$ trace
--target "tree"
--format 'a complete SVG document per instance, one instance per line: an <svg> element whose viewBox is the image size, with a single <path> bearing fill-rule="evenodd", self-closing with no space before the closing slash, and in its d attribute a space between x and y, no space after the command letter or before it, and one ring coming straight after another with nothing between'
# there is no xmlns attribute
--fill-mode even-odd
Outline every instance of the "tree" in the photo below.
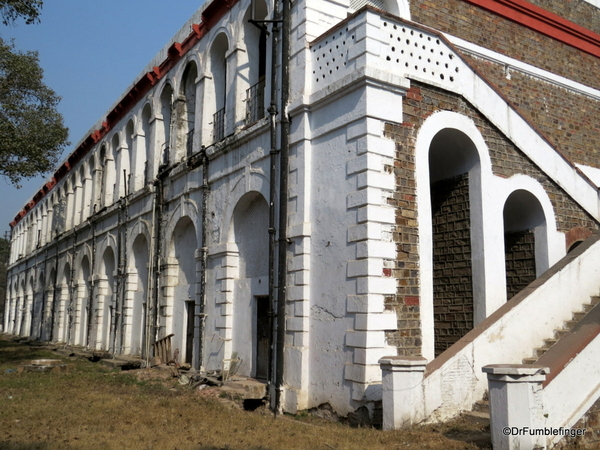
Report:
<svg viewBox="0 0 600 450"><path fill-rule="evenodd" d="M2 17L2 22L6 25L14 24L18 18L24 18L26 24L30 24L39 22L39 17L43 3L43 0L0 0L0 14Z"/></svg>
<svg viewBox="0 0 600 450"><path fill-rule="evenodd" d="M0 38L0 174L6 176L14 185L19 186L19 180L50 171L56 164L60 155L68 143L68 130L63 124L62 116L56 109L60 98L43 83L43 72L39 65L37 52L22 53L15 50L13 42L7 43Z"/></svg>

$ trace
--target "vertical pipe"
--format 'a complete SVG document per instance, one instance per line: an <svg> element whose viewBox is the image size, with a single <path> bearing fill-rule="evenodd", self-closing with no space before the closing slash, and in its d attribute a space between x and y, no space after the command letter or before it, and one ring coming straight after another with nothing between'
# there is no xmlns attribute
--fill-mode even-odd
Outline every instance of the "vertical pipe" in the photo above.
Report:
<svg viewBox="0 0 600 450"><path fill-rule="evenodd" d="M89 284L88 307L87 334L87 344L89 348L91 341L92 324L94 316L93 312L95 287L95 283L91 282ZM94 275L96 264L95 266L96 243L95 225L95 221L92 217L89 221L91 226L92 234L92 243L91 260L90 264L91 268L90 272Z"/></svg>
<svg viewBox="0 0 600 450"><path fill-rule="evenodd" d="M281 403L282 399L284 364L285 327L287 258L287 221L289 154L289 139L290 125L287 110L289 96L290 24L290 0L283 0L282 54L281 99L281 107L282 111L281 122L280 180L279 240L278 257L278 295L277 318L277 342L276 375L277 382L276 399L277 411L281 412L282 407Z"/></svg>
<svg viewBox="0 0 600 450"><path fill-rule="evenodd" d="M270 178L269 217L269 270L268 274L269 278L268 328L270 331L269 354L268 381L267 395L270 399L274 376L273 370L274 364L274 323L275 279L275 250L276 238L275 215L276 182L277 172L277 156L279 152L277 148L277 126L276 122L278 113L276 98L277 92L277 49L279 41L279 26L276 21L279 15L278 1L274 2L272 37L271 76L270 103L268 110L270 116ZM271 405L275 410L278 405Z"/></svg>
<svg viewBox="0 0 600 450"><path fill-rule="evenodd" d="M198 340L198 368L202 370L203 364L203 357L204 333L206 314L205 315L206 293L206 276L208 268L207 265L207 250L208 246L207 239L208 217L208 201L210 190L209 179L209 161L204 146L201 151L202 153L201 159L203 179L202 190L202 213L201 236L202 245L201 250L201 263L200 296L200 302L198 315L199 319Z"/></svg>

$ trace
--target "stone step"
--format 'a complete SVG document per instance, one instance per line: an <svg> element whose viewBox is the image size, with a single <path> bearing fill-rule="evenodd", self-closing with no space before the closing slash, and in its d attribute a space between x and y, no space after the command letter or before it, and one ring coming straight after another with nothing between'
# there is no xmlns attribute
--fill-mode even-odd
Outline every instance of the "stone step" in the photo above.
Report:
<svg viewBox="0 0 600 450"><path fill-rule="evenodd" d="M573 312L571 320L565 321L562 329L556 330L554 332L554 337L550 339L545 339L542 347L533 349L533 357L524 358L522 361L523 364L535 364L539 358L543 355L562 338L570 332L596 305L600 303L600 296L590 296L590 303L582 304L582 311Z"/></svg>
<svg viewBox="0 0 600 450"><path fill-rule="evenodd" d="M564 329L558 329L560 330L555 330L554 333L555 339L558 340L560 339L568 333L568 330Z"/></svg>
<svg viewBox="0 0 600 450"><path fill-rule="evenodd" d="M587 313L588 312L596 305L589 303L582 305L583 311Z"/></svg>
<svg viewBox="0 0 600 450"><path fill-rule="evenodd" d="M575 320L567 320L569 321L565 321L564 324L563 329L565 329L568 331L569 331L579 322Z"/></svg>

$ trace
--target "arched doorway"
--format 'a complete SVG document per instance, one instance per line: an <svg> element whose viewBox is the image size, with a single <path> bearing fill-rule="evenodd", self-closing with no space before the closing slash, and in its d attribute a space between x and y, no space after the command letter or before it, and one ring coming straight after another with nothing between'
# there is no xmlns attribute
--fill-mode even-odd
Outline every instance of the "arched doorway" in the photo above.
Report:
<svg viewBox="0 0 600 450"><path fill-rule="evenodd" d="M547 266L547 251L544 251L546 238L546 220L543 209L538 199L528 191L520 189L511 193L506 200L503 211L504 241L507 299L511 298L536 279L541 268Z"/></svg>
<svg viewBox="0 0 600 450"><path fill-rule="evenodd" d="M263 379L268 378L269 358L269 350L271 343L271 331L269 325L268 271L269 249L268 237L269 209L266 199L258 192L250 192L243 196L236 206L233 216L233 237L239 252L239 273L234 288L233 321L233 352L237 352L240 363L238 374Z"/></svg>
<svg viewBox="0 0 600 450"><path fill-rule="evenodd" d="M179 349L179 362L192 364L194 349L194 341L196 322L196 263L195 254L198 246L195 226L189 217L183 217L178 222L174 230L171 242L171 257L176 260L177 269L174 273L176 281L173 290L171 325L167 324L167 328L174 334L172 342L173 349Z"/></svg>
<svg viewBox="0 0 600 450"><path fill-rule="evenodd" d="M435 355L439 355L474 327L475 292L473 270L472 214L481 215L477 202L472 198L475 186L479 185L480 169L479 155L472 140L462 132L448 127L438 132L432 140L429 149L429 171L432 235L433 290L434 335Z"/></svg>
<svg viewBox="0 0 600 450"><path fill-rule="evenodd" d="M129 313L132 316L128 319L131 324L130 340L130 353L134 355L142 355L145 342L146 317L147 303L149 253L147 240L144 235L140 235L134 240L133 247L133 266L132 271L134 291L133 292L132 306Z"/></svg>

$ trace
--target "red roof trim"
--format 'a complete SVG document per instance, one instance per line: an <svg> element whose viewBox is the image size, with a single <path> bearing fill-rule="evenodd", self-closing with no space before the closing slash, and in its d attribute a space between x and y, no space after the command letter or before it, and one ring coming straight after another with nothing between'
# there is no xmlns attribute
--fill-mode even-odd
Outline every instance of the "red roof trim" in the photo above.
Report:
<svg viewBox="0 0 600 450"><path fill-rule="evenodd" d="M462 0L468 3L476 5L505 18L585 52L600 58L600 35L528 2L524 0Z"/></svg>
<svg viewBox="0 0 600 450"><path fill-rule="evenodd" d="M10 224L11 228L15 227L26 214L30 210L55 187L58 182L64 178L74 165L78 163L123 117L127 115L140 100L150 91L152 87L172 69L192 47L200 41L207 33L239 0L213 0L202 13L202 24L192 24L192 33L181 43L175 42L168 50L167 57L160 65L144 75L138 81L113 109L108 114L100 129L92 132L56 171L50 182L46 183L34 196L32 200L18 213Z"/></svg>

